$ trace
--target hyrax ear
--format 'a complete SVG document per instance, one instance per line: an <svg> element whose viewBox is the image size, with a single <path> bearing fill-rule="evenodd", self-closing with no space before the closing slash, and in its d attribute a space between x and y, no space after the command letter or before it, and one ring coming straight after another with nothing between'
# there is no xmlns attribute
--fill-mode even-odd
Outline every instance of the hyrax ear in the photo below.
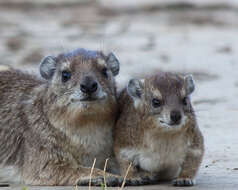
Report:
<svg viewBox="0 0 238 190"><path fill-rule="evenodd" d="M188 75L184 77L185 83L185 89L186 95L190 95L195 89L195 85L192 75Z"/></svg>
<svg viewBox="0 0 238 190"><path fill-rule="evenodd" d="M141 98L143 94L144 87L143 82L137 79L131 79L128 84L127 89L128 94L135 100L141 99Z"/></svg>
<svg viewBox="0 0 238 190"><path fill-rule="evenodd" d="M111 52L107 57L106 60L107 65L112 72L114 76L118 75L119 73L120 68L120 64L118 60L115 55Z"/></svg>
<svg viewBox="0 0 238 190"><path fill-rule="evenodd" d="M51 56L48 56L46 57L41 61L40 66L40 73L42 77L48 80L52 78L54 74L56 68L56 64L55 57Z"/></svg>

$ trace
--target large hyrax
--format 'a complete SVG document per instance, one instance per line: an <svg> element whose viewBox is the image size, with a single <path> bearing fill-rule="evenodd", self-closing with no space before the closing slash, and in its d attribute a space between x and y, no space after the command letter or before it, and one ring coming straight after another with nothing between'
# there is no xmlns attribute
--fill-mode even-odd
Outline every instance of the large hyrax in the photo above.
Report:
<svg viewBox="0 0 238 190"><path fill-rule="evenodd" d="M194 185L194 178L197 172L203 157L204 151L203 137L198 127L195 114L189 97L195 88L193 79L191 75L183 77L170 73L162 73L143 80L131 79L127 88L121 95L119 100L121 113L120 118L116 126L115 153L120 165L121 174L124 174L131 162L132 166L127 178L141 178L155 183L161 180L172 180L174 186L190 186Z"/></svg>
<svg viewBox="0 0 238 190"><path fill-rule="evenodd" d="M92 185L101 183L104 172L102 171L106 159L111 157L113 148L112 130L114 125L118 110L114 77L119 73L119 63L113 53L106 55L101 52L78 49L77 50L56 56L48 56L41 62L40 71L42 78L16 70L12 69L0 72L0 181L16 182L19 180L27 184L34 185L74 185L78 180L83 179L84 183L88 180L95 157L96 163L94 171L92 175Z"/></svg>

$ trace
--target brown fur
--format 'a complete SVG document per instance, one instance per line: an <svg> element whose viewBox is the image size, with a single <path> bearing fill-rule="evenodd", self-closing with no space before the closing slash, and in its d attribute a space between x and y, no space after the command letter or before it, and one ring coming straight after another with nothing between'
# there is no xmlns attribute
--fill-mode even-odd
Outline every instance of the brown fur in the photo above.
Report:
<svg viewBox="0 0 238 190"><path fill-rule="evenodd" d="M62 56L58 56L56 71L52 80L46 80L40 79L33 75L28 74L13 69L0 72L0 166L0 172L5 167L14 167L23 182L30 185L75 185L78 179L88 180L94 158L97 158L96 167L92 176L92 181L96 183L102 182L103 171L102 171L106 158L112 157L112 132L117 112L117 103L115 93L116 92L114 78L109 70L110 77L107 79L101 75L102 66L98 64L98 58L85 59L79 55L67 60L63 60ZM108 94L107 98L103 103L98 101L82 105L72 105L68 103L68 98L71 93L78 88L81 78L86 73L90 73L97 79L103 90ZM59 77L62 69L66 69L65 67L72 72L72 79L66 83L62 84ZM106 59L103 55L101 59ZM76 135L73 140L72 135ZM100 149L96 149L99 145ZM100 178L98 182L96 178Z"/></svg>
<svg viewBox="0 0 238 190"><path fill-rule="evenodd" d="M114 149L117 158L120 165L121 174L124 175L129 164L132 163L132 168L128 175L131 179L135 178L148 179L152 183L162 180L174 180L174 185L185 186L194 184L193 180L201 163L204 151L203 137L198 127L192 106L188 96L188 105L185 107L182 106L182 100L185 95L185 85L184 78L174 74L161 72L157 75L145 79L142 89L141 98L135 98L135 100L129 95L126 88L122 93L119 99L120 107L120 117L116 125L116 133ZM175 109L180 110L187 118L186 122L180 127L163 128L158 122L158 117L167 110L172 110ZM156 97L162 101L162 107L158 109L152 109L151 100Z"/></svg>

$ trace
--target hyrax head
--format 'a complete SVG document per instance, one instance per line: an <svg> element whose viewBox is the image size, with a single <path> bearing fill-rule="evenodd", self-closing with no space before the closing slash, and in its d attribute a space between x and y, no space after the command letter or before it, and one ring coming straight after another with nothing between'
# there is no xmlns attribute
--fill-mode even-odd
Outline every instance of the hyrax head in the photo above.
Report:
<svg viewBox="0 0 238 190"><path fill-rule="evenodd" d="M75 113L90 114L96 113L107 109L109 104L111 105L116 102L115 93L115 82L114 78L119 72L119 62L113 53L105 56L102 52L94 51L90 51L83 49L78 49L74 51L56 56L58 57L50 56L43 59L40 66L40 72L42 77L48 80L48 94L50 101L50 105L56 109L61 110L61 112L67 112L71 115Z"/></svg>
<svg viewBox="0 0 238 190"><path fill-rule="evenodd" d="M170 73L162 73L144 80L132 79L129 83L127 88L128 94L132 97L134 104L136 110L141 113L145 116L145 120L147 119L155 121L156 126L167 131L168 130L181 129L190 120L193 115L193 109L190 100L190 94L194 91L195 87L193 79L191 75L183 77Z"/></svg>

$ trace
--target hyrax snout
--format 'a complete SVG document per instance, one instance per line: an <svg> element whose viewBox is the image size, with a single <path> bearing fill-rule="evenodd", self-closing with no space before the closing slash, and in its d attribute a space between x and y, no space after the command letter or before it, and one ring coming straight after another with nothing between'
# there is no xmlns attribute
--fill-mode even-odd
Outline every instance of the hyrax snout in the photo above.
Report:
<svg viewBox="0 0 238 190"><path fill-rule="evenodd" d="M106 159L112 157L113 147L112 132L117 115L118 109L116 97L116 92L114 76L118 75L119 69L119 63L114 54L105 55L102 52L79 49L71 52L61 54L57 56L49 56L43 59L40 66L40 73L42 78L17 70L12 69L0 72L0 98L1 96L0 108L0 180L13 182L16 178L27 184L34 185L73 185L77 183L85 185L88 183L92 165L96 157L96 163L95 168L92 174L92 185L102 185L104 172L102 171ZM121 180L110 174L105 174L110 176L109 184L115 184ZM10 176L14 172L17 176ZM109 159L109 168L111 163ZM5 173L10 170L13 171Z"/></svg>
<svg viewBox="0 0 238 190"><path fill-rule="evenodd" d="M119 98L121 114L116 126L116 133L114 149L116 156L120 165L121 174L124 174L131 162L132 167L129 173L129 178L140 178L142 183L156 183L162 180L173 180L173 184L177 186L190 186L194 184L194 178L200 165L204 151L203 137L198 127L195 114L190 100L190 96L195 88L192 76L188 76L182 77L176 74L160 72L159 74L142 80L134 79L130 80L127 89L124 90Z"/></svg>

